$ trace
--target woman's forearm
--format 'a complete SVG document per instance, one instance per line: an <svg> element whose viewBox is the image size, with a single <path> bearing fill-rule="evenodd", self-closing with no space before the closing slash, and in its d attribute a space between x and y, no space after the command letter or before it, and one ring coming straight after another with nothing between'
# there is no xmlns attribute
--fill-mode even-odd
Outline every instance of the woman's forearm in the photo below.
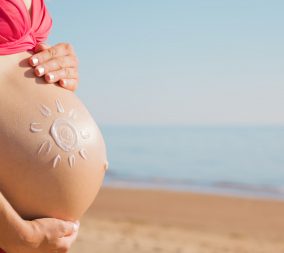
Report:
<svg viewBox="0 0 284 253"><path fill-rule="evenodd" d="M20 244L24 242L24 236L25 221L21 219L21 218L16 212L5 198L1 192L0 193L0 248L4 248L5 249L9 243Z"/></svg>

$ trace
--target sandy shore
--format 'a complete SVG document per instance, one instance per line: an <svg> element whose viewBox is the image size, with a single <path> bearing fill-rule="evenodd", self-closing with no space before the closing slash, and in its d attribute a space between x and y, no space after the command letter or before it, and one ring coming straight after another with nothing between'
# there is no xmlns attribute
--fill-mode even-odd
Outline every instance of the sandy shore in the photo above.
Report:
<svg viewBox="0 0 284 253"><path fill-rule="evenodd" d="M103 188L96 201L82 220L79 238L70 253L126 253L130 252L141 253L163 252L190 253L284 253L284 202L269 200L261 200L187 193L177 193L164 191Z"/></svg>

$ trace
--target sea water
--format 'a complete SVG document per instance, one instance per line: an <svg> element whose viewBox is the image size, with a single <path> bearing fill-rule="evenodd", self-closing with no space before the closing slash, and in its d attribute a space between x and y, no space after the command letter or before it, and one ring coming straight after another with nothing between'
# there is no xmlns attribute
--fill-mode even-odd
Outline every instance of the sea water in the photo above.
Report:
<svg viewBox="0 0 284 253"><path fill-rule="evenodd" d="M102 130L107 144L110 167L105 180L105 185L142 188L156 188L183 191L193 191L210 193L278 198L284 199L284 127L209 127L145 126L103 126Z"/></svg>

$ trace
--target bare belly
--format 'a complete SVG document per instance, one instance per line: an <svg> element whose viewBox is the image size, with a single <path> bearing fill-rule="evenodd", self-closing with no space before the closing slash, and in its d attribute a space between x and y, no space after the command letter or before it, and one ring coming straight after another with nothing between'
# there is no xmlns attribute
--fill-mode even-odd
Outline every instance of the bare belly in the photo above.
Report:
<svg viewBox="0 0 284 253"><path fill-rule="evenodd" d="M87 110L74 93L53 85L44 84L41 80L35 78L25 59L31 55L24 53L19 56L20 64L2 69L0 75L0 190L23 218L30 219L42 217L53 217L68 220L74 220L80 218L93 201L102 183L106 164L106 154L104 141L96 124Z"/></svg>

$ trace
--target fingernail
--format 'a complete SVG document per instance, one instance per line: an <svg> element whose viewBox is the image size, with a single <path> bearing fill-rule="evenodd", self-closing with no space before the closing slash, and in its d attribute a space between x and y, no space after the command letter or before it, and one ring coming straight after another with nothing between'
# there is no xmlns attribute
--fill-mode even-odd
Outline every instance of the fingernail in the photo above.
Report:
<svg viewBox="0 0 284 253"><path fill-rule="evenodd" d="M56 77L52 74L47 74L47 78L49 81L53 81L55 78Z"/></svg>
<svg viewBox="0 0 284 253"><path fill-rule="evenodd" d="M79 229L79 224L78 223L74 223L73 226L73 232L77 232Z"/></svg>
<svg viewBox="0 0 284 253"><path fill-rule="evenodd" d="M109 166L109 162L107 161L106 160L104 167L105 172L107 169L108 171Z"/></svg>
<svg viewBox="0 0 284 253"><path fill-rule="evenodd" d="M33 58L31 59L33 66L36 66L39 62L38 58Z"/></svg>
<svg viewBox="0 0 284 253"><path fill-rule="evenodd" d="M61 80L61 84L63 87L67 87L68 85L67 81L65 80Z"/></svg>
<svg viewBox="0 0 284 253"><path fill-rule="evenodd" d="M38 75L41 76L44 74L45 70L43 67L38 67L36 70Z"/></svg>

